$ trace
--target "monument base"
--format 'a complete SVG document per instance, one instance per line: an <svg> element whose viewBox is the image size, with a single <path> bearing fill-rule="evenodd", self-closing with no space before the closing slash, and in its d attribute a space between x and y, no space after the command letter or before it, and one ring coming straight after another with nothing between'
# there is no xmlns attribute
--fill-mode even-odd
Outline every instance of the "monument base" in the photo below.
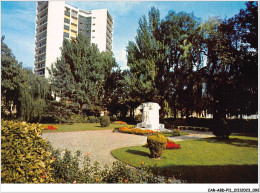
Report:
<svg viewBox="0 0 260 193"><path fill-rule="evenodd" d="M147 129L157 131L166 131L164 124L155 124L143 122L140 123L139 124L138 122L137 127L143 129Z"/></svg>

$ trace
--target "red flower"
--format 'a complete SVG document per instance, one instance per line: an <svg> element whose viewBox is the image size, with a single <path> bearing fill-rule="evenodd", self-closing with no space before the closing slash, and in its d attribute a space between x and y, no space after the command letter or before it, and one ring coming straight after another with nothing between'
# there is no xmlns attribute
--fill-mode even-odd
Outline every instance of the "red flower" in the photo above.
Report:
<svg viewBox="0 0 260 193"><path fill-rule="evenodd" d="M180 149L180 144L177 144L172 141L167 140L166 150L167 149Z"/></svg>
<svg viewBox="0 0 260 193"><path fill-rule="evenodd" d="M47 127L47 130L56 130L57 128L57 127L50 125Z"/></svg>

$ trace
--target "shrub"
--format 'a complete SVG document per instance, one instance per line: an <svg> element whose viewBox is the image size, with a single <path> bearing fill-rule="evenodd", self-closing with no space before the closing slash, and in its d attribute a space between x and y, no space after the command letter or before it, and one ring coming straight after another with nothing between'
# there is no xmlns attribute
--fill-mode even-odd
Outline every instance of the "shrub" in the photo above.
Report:
<svg viewBox="0 0 260 193"><path fill-rule="evenodd" d="M99 123L99 119L97 117L93 116L89 116L88 118L88 122L91 123Z"/></svg>
<svg viewBox="0 0 260 193"><path fill-rule="evenodd" d="M3 120L1 122L1 144L2 142L1 151L1 179L2 183L46 183L53 182L51 164L53 160L49 158L51 157L51 153L48 149L48 143L41 137L42 131L44 127L38 124L28 124L24 122L7 121Z"/></svg>
<svg viewBox="0 0 260 193"><path fill-rule="evenodd" d="M168 178L156 175L152 172L152 168L141 163L141 168L138 169L133 167L130 167L123 163L118 161L113 163L112 167L105 166L102 170L100 164L96 162L91 163L89 156L89 153L85 155L82 167L79 167L79 158L81 154L78 150L73 157L70 151L66 150L61 153L59 150L52 149L54 158L56 158L52 165L54 168L54 174L55 182L60 183L164 183L174 183L175 181L168 180Z"/></svg>
<svg viewBox="0 0 260 193"><path fill-rule="evenodd" d="M86 116L82 115L74 115L71 117L71 121L75 123L87 123L88 119Z"/></svg>
<svg viewBox="0 0 260 193"><path fill-rule="evenodd" d="M106 115L105 114L102 118L101 116L100 123L102 127L106 127L110 125L110 117Z"/></svg>
<svg viewBox="0 0 260 193"><path fill-rule="evenodd" d="M158 131L156 131L145 129L134 128L124 127L120 127L118 130L119 132L132 134L141 135L148 135L158 133Z"/></svg>
<svg viewBox="0 0 260 193"><path fill-rule="evenodd" d="M246 119L248 120L242 119L230 119L228 120L227 121L227 122L229 126L232 130L232 131L237 132L248 133L252 133L257 134L258 132L258 119Z"/></svg>
<svg viewBox="0 0 260 193"><path fill-rule="evenodd" d="M80 151L77 151L73 157L71 153L68 149L67 151L67 149L61 152L58 150L51 148L52 154L52 155L55 160L51 165L54 170L53 171L53 177L57 183L72 183L75 179L79 178L81 174L80 173L79 160L80 162L79 156L81 155Z"/></svg>
<svg viewBox="0 0 260 193"><path fill-rule="evenodd" d="M147 141L150 152L150 156L153 158L157 158L161 157L162 154L164 149L166 148L167 142L167 138L161 134L155 134L157 135L152 135L148 136Z"/></svg>
<svg viewBox="0 0 260 193"><path fill-rule="evenodd" d="M229 128L227 123L224 118L220 118L222 119L218 119L214 120L213 125L213 134L218 138L224 139L228 139L230 134L231 134L231 129Z"/></svg>

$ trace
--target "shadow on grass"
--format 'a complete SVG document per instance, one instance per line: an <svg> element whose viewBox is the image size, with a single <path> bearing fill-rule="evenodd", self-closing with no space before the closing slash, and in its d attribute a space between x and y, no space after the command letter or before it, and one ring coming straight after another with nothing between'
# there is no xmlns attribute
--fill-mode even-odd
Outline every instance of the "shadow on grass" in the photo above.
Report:
<svg viewBox="0 0 260 193"><path fill-rule="evenodd" d="M188 183L258 183L258 165L233 165L217 166L219 165L213 166L180 166L168 165L168 166L153 168L154 172L160 175L168 176L169 177L173 177L173 176L177 179L181 179Z"/></svg>
<svg viewBox="0 0 260 193"><path fill-rule="evenodd" d="M136 155L145 156L149 157L150 154L146 152L137 150L126 150L127 153L130 153Z"/></svg>
<svg viewBox="0 0 260 193"><path fill-rule="evenodd" d="M244 139L232 138L225 140L218 139L214 137L210 138L200 139L201 141L205 141L211 143L227 144L236 146L241 147L249 147L258 148L258 140L252 140Z"/></svg>
<svg viewBox="0 0 260 193"><path fill-rule="evenodd" d="M258 137L258 133L238 133L234 134L232 133L233 136L245 136L254 137Z"/></svg>

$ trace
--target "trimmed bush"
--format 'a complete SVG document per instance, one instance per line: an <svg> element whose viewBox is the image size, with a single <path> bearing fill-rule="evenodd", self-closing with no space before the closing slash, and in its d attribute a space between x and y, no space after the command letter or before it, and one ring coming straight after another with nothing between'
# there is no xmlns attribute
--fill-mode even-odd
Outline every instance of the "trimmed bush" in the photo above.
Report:
<svg viewBox="0 0 260 193"><path fill-rule="evenodd" d="M89 116L88 119L88 123L99 123L99 119L97 117L93 116Z"/></svg>
<svg viewBox="0 0 260 193"><path fill-rule="evenodd" d="M110 125L110 117L106 115L105 114L102 118L101 116L100 123L102 127L106 127Z"/></svg>
<svg viewBox="0 0 260 193"><path fill-rule="evenodd" d="M7 121L3 120L1 122L1 144L2 142L1 151L1 179L2 183L46 183L53 182L52 175L51 163L54 161L51 157L51 153L52 152L48 151L49 146L47 142L41 137L42 131L44 127L38 124L28 124L24 122Z"/></svg>
<svg viewBox="0 0 260 193"><path fill-rule="evenodd" d="M223 139L228 139L231 134L231 130L228 125L224 118L220 118L222 119L218 119L214 120L213 125L213 134L217 137Z"/></svg>
<svg viewBox="0 0 260 193"><path fill-rule="evenodd" d="M164 135L160 134L155 134L157 135L152 135L148 136L147 141L150 152L150 157L155 158L160 158L163 153L163 151L166 147L167 143L167 139Z"/></svg>
<svg viewBox="0 0 260 193"><path fill-rule="evenodd" d="M87 123L88 122L88 118L86 116L82 115L74 115L71 117L71 121L74 123Z"/></svg>

